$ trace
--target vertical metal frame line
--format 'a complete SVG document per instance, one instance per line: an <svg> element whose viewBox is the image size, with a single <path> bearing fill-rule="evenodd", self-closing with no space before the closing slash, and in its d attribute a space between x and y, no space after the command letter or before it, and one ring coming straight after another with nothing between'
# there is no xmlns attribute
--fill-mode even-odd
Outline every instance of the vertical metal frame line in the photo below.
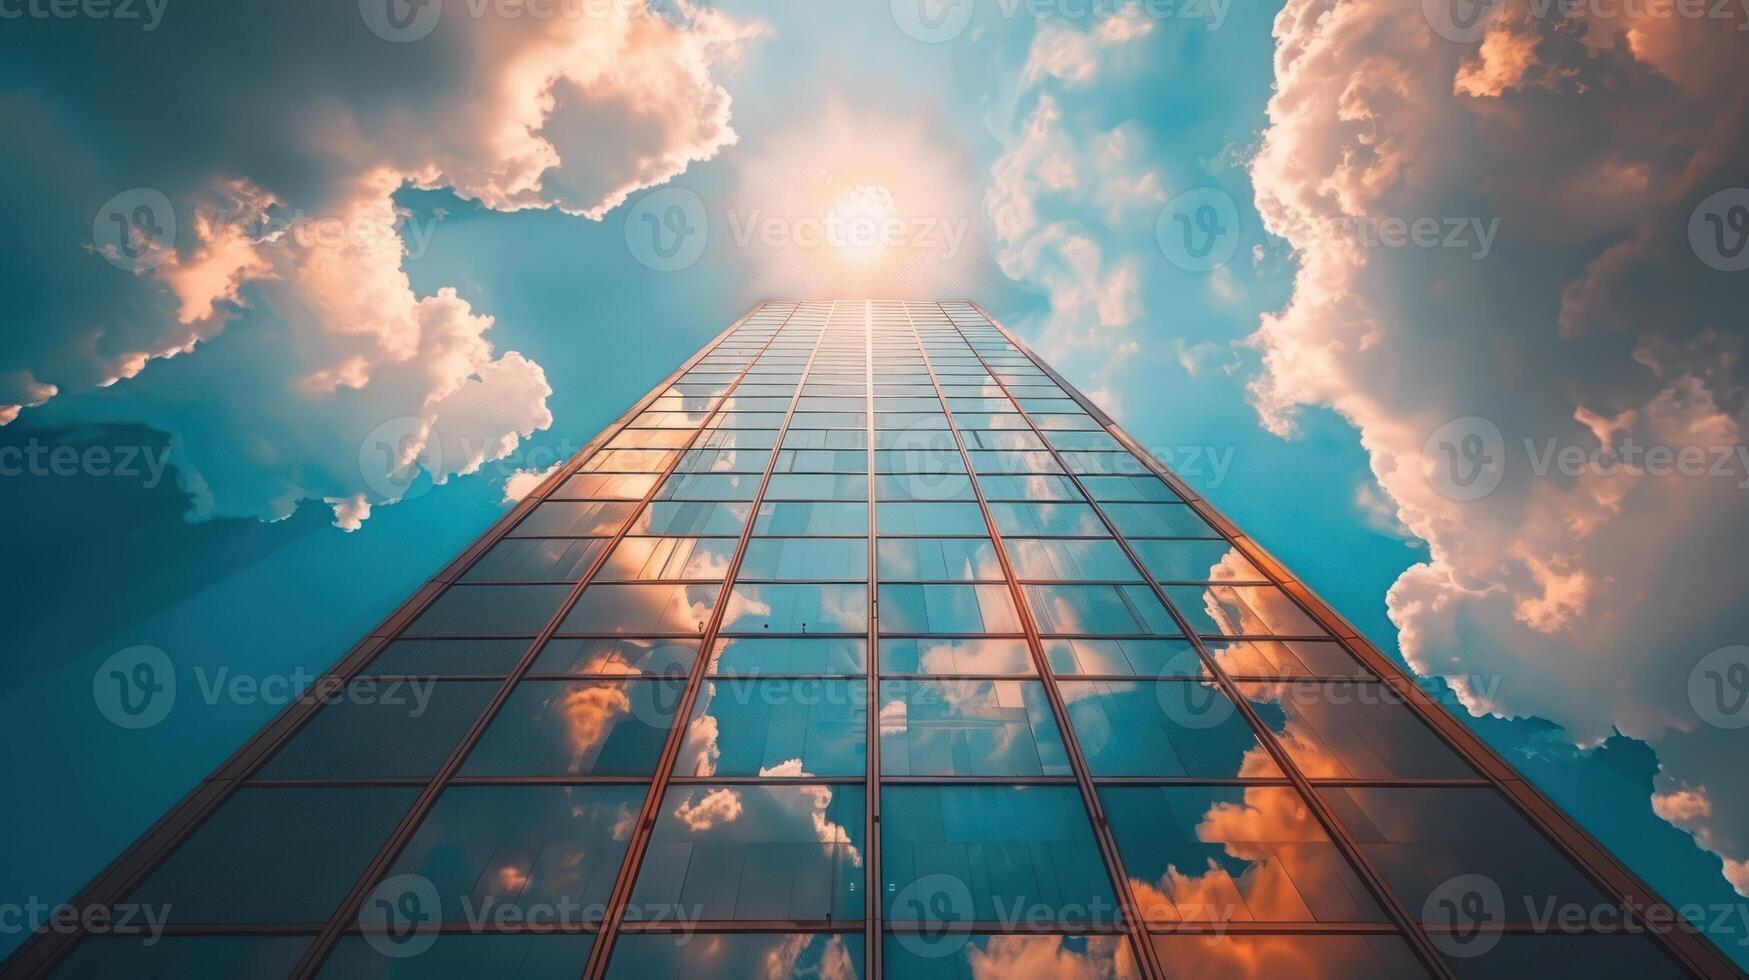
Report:
<svg viewBox="0 0 1749 980"><path fill-rule="evenodd" d="M125 898L159 867L244 784L246 779L285 745L322 707L319 699L295 699L258 730L93 878L68 904L81 908L108 907ZM692 367L715 351L750 318L751 313L738 317L581 448L555 472L472 541L320 676L349 683L411 622L476 561L507 535L533 508L625 429ZM0 964L0 975L46 976L86 937L83 932L49 932L33 935Z"/></svg>
<svg viewBox="0 0 1749 980"><path fill-rule="evenodd" d="M1158 460L1077 389L975 301L965 301L972 309L1078 404L1150 472L1164 483L1297 605L1402 698L1407 707L1538 832L1595 883L1630 906L1673 908L1629 869L1468 728L1439 705L1326 601L1317 595L1282 563ZM1746 975L1699 930L1680 927L1672 929L1648 929L1671 955L1696 975L1710 977L1742 977Z"/></svg>
<svg viewBox="0 0 1749 980"><path fill-rule="evenodd" d="M948 318L1020 416L1090 506L1194 648L1225 696L1229 698L1253 731L1254 736L1295 787L1345 857L1354 865L1383 908L1433 975L1444 978L1454 977L1421 927L1358 846L1262 720L1260 716L1208 650L1203 641L1157 583L1109 515L1036 424L957 323ZM1030 364L1043 370L1029 353L1022 351L998 331ZM979 309L979 315L995 330L994 323Z"/></svg>
<svg viewBox="0 0 1749 980"><path fill-rule="evenodd" d="M586 980L597 980L605 974L614 944L620 934L637 876L647 851L668 785L686 738L692 712L703 683L732 592L787 433L819 351L825 328L823 324L797 381L748 514L707 624L701 633L700 650L690 672L685 689L675 709L674 722L660 758L609 899L607 911L583 972ZM781 336L807 304L798 303L771 337L760 356Z"/></svg>
<svg viewBox="0 0 1749 980"><path fill-rule="evenodd" d="M878 556L876 446L876 416L874 400L875 341L872 303L864 303L866 437L867 537L868 556L867 569L868 616L865 753L866 775L865 804L865 972L868 980L879 980L884 974L884 958L880 788L881 768L879 709L880 660L879 651Z"/></svg>
<svg viewBox="0 0 1749 980"><path fill-rule="evenodd" d="M965 443L909 306L905 310L946 420L1005 578L1005 582L1025 632L1028 649L1063 740L1077 788L1083 800L1089 824L1119 904L1123 929L1129 937L1135 961L1146 976L1160 979L1166 976L1148 937L1136 901L1107 822L1079 740L1071 724L1066 705L1044 651L1042 638L982 489ZM953 327L954 333L980 363L993 382L997 380L989 366L937 303L936 310Z"/></svg>
<svg viewBox="0 0 1749 980"><path fill-rule="evenodd" d="M450 782L586 588L641 515L650 506L690 450L707 430L752 368L781 331L774 331L711 409L666 466L641 501L593 559L587 571L573 587L460 740L369 863L292 972L293 977L304 980L315 975L378 882L412 838Z"/></svg>

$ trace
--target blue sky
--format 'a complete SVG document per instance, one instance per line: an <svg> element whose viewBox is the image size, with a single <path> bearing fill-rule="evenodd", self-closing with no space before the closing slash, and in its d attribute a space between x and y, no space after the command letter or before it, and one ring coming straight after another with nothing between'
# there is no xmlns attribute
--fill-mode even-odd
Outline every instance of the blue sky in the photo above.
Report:
<svg viewBox="0 0 1749 980"><path fill-rule="evenodd" d="M1598 181L1707 166L1728 175L1741 145L1696 163L1674 148L1628 160L1651 112L1613 121L1558 71L1610 73L1669 117L1658 134L1678 142L1701 111L1658 48L1571 50L1533 25L1494 25L1530 55L1507 64L1419 32L1406 43L1362 0L1281 3L1192 6L1141 19L1033 15L992 0L940 43L908 36L898 4L725 3L703 16L669 6L670 29L624 41L647 55L578 73L547 134L565 161L531 189L523 157L481 137L516 103L494 68L529 54L508 37L523 25L446 20L428 37L404 45L373 36L348 3L319 4L309 24L237 24L219 5L173 6L157 30L127 35L117 23L37 23L0 41L0 117L42 133L37 148L2 151L10 222L48 256L7 273L19 316L0 345L0 401L22 405L0 445L136 447L170 461L165 477L86 474L0 481L18 582L0 602L11 636L0 714L12 745L5 775L39 788L5 802L0 881L51 900L67 896L276 710L276 704L183 698L165 723L137 732L107 724L92 700L92 671L113 652L141 643L167 651L181 676L223 668L263 677L320 671L503 511L506 479L562 460L739 313L762 297L846 294L971 296L1023 336L1388 651L1408 628L1424 671L1496 678L1499 688L1464 691L1476 730L1673 902L1739 904L1718 857L1743 861L1749 821L1720 762L1743 744L1736 733L1644 711L1631 695L1548 694L1548 669L1684 678L1700 652L1742 640L1742 619L1682 580L1682 567L1716 568L1718 543L1680 529L1646 555L1675 591L1642 588L1631 600L1679 605L1660 626L1668 651L1585 632L1625 575L1598 554L1645 546L1637 535L1543 535L1579 511L1537 511L1549 488L1520 482L1473 506L1403 488L1400 468L1441 420L1487 414L1508 435L1582 441L1599 427L1575 415L1656 420L1662 392L1621 365L1655 363L1657 380L1695 378L1719 420L1742 420L1741 388L1720 370L1743 315L1719 297L1733 284L1682 256L1683 317L1596 328L1583 351L1570 347L1578 281L1629 313L1668 257L1636 232L1707 197L1705 178L1655 206L1589 216L1552 239L1503 208L1541 163L1514 130L1542 113L1597 113L1586 147ZM1350 255L1318 223L1392 215L1482 218L1504 215L1493 264L1444 249ZM183 217L179 252L159 265L114 269L81 243L112 193L161 187ZM759 227L872 198L922 240L871 260L760 239ZM335 216L372 229L392 197L405 254L377 239L270 253L201 228L192 214ZM437 399L447 454L406 490L355 463L373 433ZM1212 188L1233 203L1232 259L1211 272L1177 263L1158 226L1171 201ZM639 258L640 201L679 190L696 197L707 239L696 262L663 272ZM1392 102L1343 56L1335 31L1446 74ZM160 64L187 104L74 80L119 53ZM1623 496L1622 512L1723 514L1742 500L1709 484L1683 498ZM1375 102L1358 142L1330 89L1342 77ZM1460 96L1474 133L1445 140L1422 127ZM210 43L241 26L264 29L263 52ZM1516 571L1457 546L1469 521L1478 547L1518 555ZM1714 41L1666 38L1705 65ZM306 31L336 40L323 56L298 47ZM1749 963L1740 923L1718 941ZM198 69L169 66L185 50L213 51ZM381 292L331 289L340 280L388 283ZM1353 371L1322 369L1331 350Z"/></svg>

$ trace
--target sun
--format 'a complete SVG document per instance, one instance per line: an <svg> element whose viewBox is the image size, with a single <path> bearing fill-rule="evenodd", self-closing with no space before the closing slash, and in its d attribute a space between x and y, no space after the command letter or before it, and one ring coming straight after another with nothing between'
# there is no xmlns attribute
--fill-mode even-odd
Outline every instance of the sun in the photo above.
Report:
<svg viewBox="0 0 1749 980"><path fill-rule="evenodd" d="M839 199L828 212L828 222L837 226L829 241L844 257L857 261L875 261L890 248L901 246L906 223L896 206L891 191L884 185L857 185Z"/></svg>

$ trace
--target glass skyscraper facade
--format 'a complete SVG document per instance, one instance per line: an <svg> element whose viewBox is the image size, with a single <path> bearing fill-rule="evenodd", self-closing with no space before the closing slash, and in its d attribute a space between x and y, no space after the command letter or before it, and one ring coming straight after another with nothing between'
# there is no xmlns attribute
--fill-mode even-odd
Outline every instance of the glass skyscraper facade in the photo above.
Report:
<svg viewBox="0 0 1749 980"><path fill-rule="evenodd" d="M162 939L74 933L39 936L10 962L19 975L421 977L1296 977L1733 976L1729 963L1692 930L1657 926L1658 900L1273 560L970 302L763 303L729 328L534 492L336 666L322 690L273 722L91 885L84 901L165 910Z"/></svg>

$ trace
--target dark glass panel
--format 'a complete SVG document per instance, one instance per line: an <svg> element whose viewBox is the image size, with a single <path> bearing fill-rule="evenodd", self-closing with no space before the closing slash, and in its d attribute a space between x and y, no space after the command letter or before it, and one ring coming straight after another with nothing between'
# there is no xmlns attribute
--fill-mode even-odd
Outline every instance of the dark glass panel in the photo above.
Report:
<svg viewBox="0 0 1749 980"><path fill-rule="evenodd" d="M1071 786L912 785L883 788L883 899L889 920L939 925L952 922L1009 920L1063 926L1116 920L1120 912L1079 793Z"/></svg>
<svg viewBox="0 0 1749 980"><path fill-rule="evenodd" d="M171 923L319 923L327 920L419 793L419 787L287 788L244 788L237 791L154 871L128 900L141 905L168 906Z"/></svg>
<svg viewBox="0 0 1749 980"><path fill-rule="evenodd" d="M500 686L492 681L373 680L364 678L326 696L314 690L306 696L323 698L328 701L254 777L265 780L327 779L336 780L433 776Z"/></svg>

